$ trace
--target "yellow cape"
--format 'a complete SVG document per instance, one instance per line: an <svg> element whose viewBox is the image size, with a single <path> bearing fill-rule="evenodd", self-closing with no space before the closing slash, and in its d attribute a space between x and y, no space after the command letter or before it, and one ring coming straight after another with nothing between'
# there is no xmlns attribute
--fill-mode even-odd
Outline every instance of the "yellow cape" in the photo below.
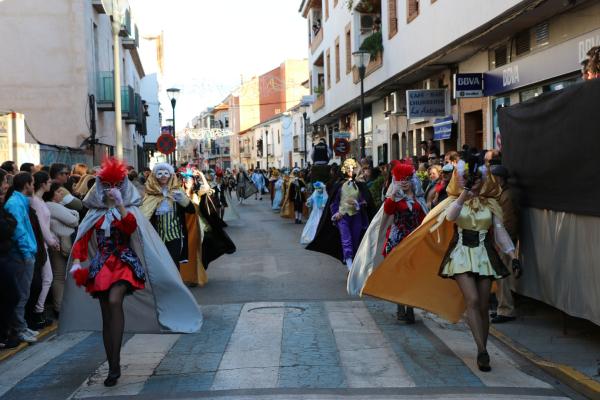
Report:
<svg viewBox="0 0 600 400"><path fill-rule="evenodd" d="M208 281L208 277L205 269L202 263L202 235L198 212L198 207L195 203L196 214L186 214L186 220L188 235L188 262L180 263L180 272L182 279L186 284L204 286Z"/></svg>

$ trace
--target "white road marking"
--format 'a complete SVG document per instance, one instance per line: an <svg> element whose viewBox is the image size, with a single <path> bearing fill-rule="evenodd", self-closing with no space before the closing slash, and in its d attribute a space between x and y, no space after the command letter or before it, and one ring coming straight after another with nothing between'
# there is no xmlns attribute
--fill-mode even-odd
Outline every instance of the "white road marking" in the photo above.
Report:
<svg viewBox="0 0 600 400"><path fill-rule="evenodd" d="M211 390L243 389L248 388L273 388L277 386L278 373L280 360L284 312L283 303L253 303L244 305L235 328L217 371Z"/></svg>
<svg viewBox="0 0 600 400"><path fill-rule="evenodd" d="M386 387L414 387L415 383L404 368L399 362L396 355L386 338L377 325L363 302L354 301L352 302L326 302L326 308L339 352L340 360L346 376L347 385L351 388Z"/></svg>
<svg viewBox="0 0 600 400"><path fill-rule="evenodd" d="M121 352L121 377L115 387L107 388L103 384L108 372L108 362L103 363L92 376L87 379L70 397L76 399L91 397L128 395L136 395L140 393L145 383L165 356L180 337L180 334L137 334L126 343Z"/></svg>

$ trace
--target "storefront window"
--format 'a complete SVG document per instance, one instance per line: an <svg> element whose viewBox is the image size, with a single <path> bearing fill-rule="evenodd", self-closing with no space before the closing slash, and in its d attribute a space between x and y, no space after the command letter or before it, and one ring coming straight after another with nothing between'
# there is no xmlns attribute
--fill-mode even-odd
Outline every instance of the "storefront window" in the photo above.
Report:
<svg viewBox="0 0 600 400"><path fill-rule="evenodd" d="M524 102L538 96L544 92L543 87L538 87L531 89L520 92L520 102Z"/></svg>
<svg viewBox="0 0 600 400"><path fill-rule="evenodd" d="M495 148L496 146L496 139L499 132L500 131L498 117L498 109L502 107L510 106L510 97L502 97L494 99L492 103L493 119L493 142Z"/></svg>

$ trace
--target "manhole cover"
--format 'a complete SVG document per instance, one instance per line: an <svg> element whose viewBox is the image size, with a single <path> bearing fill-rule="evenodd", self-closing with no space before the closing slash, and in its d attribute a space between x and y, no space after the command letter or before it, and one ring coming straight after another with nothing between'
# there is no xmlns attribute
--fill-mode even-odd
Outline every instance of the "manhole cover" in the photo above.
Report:
<svg viewBox="0 0 600 400"><path fill-rule="evenodd" d="M284 309L286 311L290 311L298 313L303 313L306 309L302 307L296 306L265 306L261 307L255 307L248 310L248 312L252 312L264 314L269 314L271 311Z"/></svg>

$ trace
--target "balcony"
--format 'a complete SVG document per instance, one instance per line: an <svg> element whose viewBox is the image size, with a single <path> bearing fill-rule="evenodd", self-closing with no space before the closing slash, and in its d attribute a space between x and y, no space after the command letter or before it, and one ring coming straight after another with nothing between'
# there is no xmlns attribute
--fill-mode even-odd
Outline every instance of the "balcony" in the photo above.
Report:
<svg viewBox="0 0 600 400"><path fill-rule="evenodd" d="M122 119L128 124L135 124L137 119L137 111L135 105L135 94L133 88L130 86L121 86L121 105Z"/></svg>
<svg viewBox="0 0 600 400"><path fill-rule="evenodd" d="M366 68L365 77L369 76L372 73L378 69L383 65L383 52L379 52L375 58L370 58L369 62ZM360 82L360 77L358 69L356 66L353 66L353 81L356 85L356 83Z"/></svg>
<svg viewBox="0 0 600 400"><path fill-rule="evenodd" d="M98 14L106 14L106 8L105 8L103 0L92 0L91 2L94 9Z"/></svg>
<svg viewBox="0 0 600 400"><path fill-rule="evenodd" d="M123 16L123 18L121 28L119 35L122 37L132 37L132 27L131 12L129 8L127 8Z"/></svg>
<svg viewBox="0 0 600 400"><path fill-rule="evenodd" d="M316 99L312 106L312 109L313 113L317 112L325 106L325 96L322 92L321 94L317 95Z"/></svg>
<svg viewBox="0 0 600 400"><path fill-rule="evenodd" d="M139 31L137 25L134 25L134 28L133 35L130 35L123 37L122 42L123 47L126 49L133 50L138 48L139 46Z"/></svg>
<svg viewBox="0 0 600 400"><path fill-rule="evenodd" d="M323 39L323 27L321 27L318 32L315 36L310 45L311 50L311 54L315 52L318 48L321 43L322 43Z"/></svg>
<svg viewBox="0 0 600 400"><path fill-rule="evenodd" d="M105 72L99 72L97 77L96 104L99 111L114 111L114 75L112 71L107 71Z"/></svg>

